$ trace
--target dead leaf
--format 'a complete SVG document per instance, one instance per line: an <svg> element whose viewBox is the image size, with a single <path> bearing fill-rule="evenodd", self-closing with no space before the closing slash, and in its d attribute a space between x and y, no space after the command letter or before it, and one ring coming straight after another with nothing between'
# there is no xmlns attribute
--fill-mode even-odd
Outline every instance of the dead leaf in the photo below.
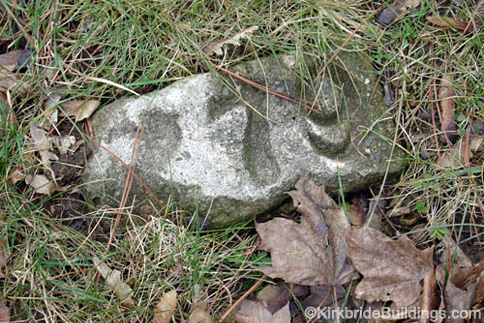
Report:
<svg viewBox="0 0 484 323"><path fill-rule="evenodd" d="M436 287L437 289L437 282L435 276L434 268L431 268L427 274L424 278L423 291L423 295L421 304L420 309L422 313L431 313L438 308L438 304L436 297L437 293ZM430 323L432 319L428 316L424 315L421 318L419 323Z"/></svg>
<svg viewBox="0 0 484 323"><path fill-rule="evenodd" d="M346 236L349 248L348 255L356 269L365 277L358 285L355 292L358 298L371 302L379 300L395 302L396 306L401 308L411 305L419 298L422 288L420 282L433 267L432 261L433 247L420 252L405 235L397 240L393 240L382 233L371 228L366 227L349 231Z"/></svg>
<svg viewBox="0 0 484 323"><path fill-rule="evenodd" d="M51 195L55 190L55 186L45 175L41 174L37 174L33 175L30 174L26 176L25 180L26 184L34 188L35 192L39 194L46 195Z"/></svg>
<svg viewBox="0 0 484 323"><path fill-rule="evenodd" d="M470 155L477 153L478 151L482 149L482 147L484 140L484 136L482 137L474 137L474 136L470 138L469 143L469 149L471 153Z"/></svg>
<svg viewBox="0 0 484 323"><path fill-rule="evenodd" d="M2 302L0 306L0 323L9 323L10 321L10 316L9 309L6 305L5 302Z"/></svg>
<svg viewBox="0 0 484 323"><path fill-rule="evenodd" d="M360 197L357 193L353 197L353 202L350 207L348 211L348 215L349 221L350 222L352 226L359 228L363 226L366 220L366 212L362 205L361 200L360 202Z"/></svg>
<svg viewBox="0 0 484 323"><path fill-rule="evenodd" d="M229 38L220 41L214 42L206 46L203 51L208 55L210 55L213 53L218 56L222 56L223 54L222 45L229 45L240 46L240 40L245 39L250 37L252 33L258 29L258 26L252 26L240 32Z"/></svg>
<svg viewBox="0 0 484 323"><path fill-rule="evenodd" d="M453 145L449 151L443 153L437 161L438 165L445 168L449 168L453 169L468 165L469 160L483 148L484 138L484 132L481 120L474 120L468 130L466 136L461 138L458 142Z"/></svg>
<svg viewBox="0 0 484 323"><path fill-rule="evenodd" d="M338 207L334 201L324 192L324 187L316 185L306 173L296 184L296 190L288 193L292 198L294 204L302 215L300 223L282 218L276 218L265 223L256 223L256 229L262 240L260 248L271 252L272 267L260 268L265 274L273 278L283 278L286 282L304 285L335 285L344 284L358 277L353 267L346 258L347 246L344 236L350 225L342 208Z"/></svg>
<svg viewBox="0 0 484 323"><path fill-rule="evenodd" d="M55 136L51 138L51 142L52 142L54 147L58 149L60 154L62 155L66 155L70 147L76 143L76 140L74 136L63 136L61 137Z"/></svg>
<svg viewBox="0 0 484 323"><path fill-rule="evenodd" d="M466 289L477 282L480 278L481 274L484 270L484 261L482 261L478 264L470 267L453 266L451 270L450 277L450 281L457 287L462 289Z"/></svg>
<svg viewBox="0 0 484 323"><path fill-rule="evenodd" d="M316 308L318 307L322 308L326 307L329 308L337 304L342 304L347 296L347 292L344 287L340 286L320 285L315 286L310 286L310 294L301 301L301 306L305 309L312 307ZM334 296L335 292L337 298L335 302Z"/></svg>
<svg viewBox="0 0 484 323"><path fill-rule="evenodd" d="M279 311L292 297L287 288L281 285L266 285L257 295L257 300L268 310L272 313Z"/></svg>
<svg viewBox="0 0 484 323"><path fill-rule="evenodd" d="M121 280L121 272L117 270L113 270L111 269L97 257L93 257L93 262L102 277L106 280L106 284L113 290L117 298L121 300L122 305L129 309L134 309L135 305L133 300L131 296L133 291L130 286L125 283Z"/></svg>
<svg viewBox="0 0 484 323"><path fill-rule="evenodd" d="M286 323L291 322L291 316L289 306L289 301L285 306L275 313L272 313L268 310L259 302L244 299L239 306L235 314L236 319L238 323Z"/></svg>
<svg viewBox="0 0 484 323"><path fill-rule="evenodd" d="M446 142L446 137L454 144L456 136L455 134L456 130L455 117L455 91L453 87L453 79L451 75L446 75L442 77L440 84L439 94L441 113L442 120L441 120L443 136L439 137L442 142Z"/></svg>
<svg viewBox="0 0 484 323"><path fill-rule="evenodd" d="M30 128L30 132L33 143L36 148L40 150L47 150L51 149L52 146L50 141L47 136L47 132L40 127L36 125L32 125Z"/></svg>
<svg viewBox="0 0 484 323"><path fill-rule="evenodd" d="M52 126L57 124L58 120L58 110L52 107L54 106L58 104L58 103L62 98L63 97L59 94L52 94L47 100L44 105L45 116L42 121L41 125L43 129L48 130L52 128Z"/></svg>
<svg viewBox="0 0 484 323"><path fill-rule="evenodd" d="M73 100L61 103L63 113L69 116L75 117L75 121L78 122L88 118L99 108L101 102L98 100Z"/></svg>
<svg viewBox="0 0 484 323"><path fill-rule="evenodd" d="M461 30L466 30L466 26L469 24L461 20L456 19L449 17L443 17L435 15L431 15L433 16L427 16L426 19L429 22L437 26L445 28L455 28ZM467 30L468 31L472 31L472 24Z"/></svg>
<svg viewBox="0 0 484 323"><path fill-rule="evenodd" d="M36 147L39 151L41 158L42 163L46 169L52 172L50 168L51 166L51 160L58 160L58 157L53 153L49 151L52 147L52 138L47 137L47 132L40 127L36 125L32 125L30 129L31 138L32 138L35 149Z"/></svg>
<svg viewBox="0 0 484 323"><path fill-rule="evenodd" d="M482 145L484 141L484 137L478 136L469 135L469 138L463 137L459 141L453 145L450 150L445 152L437 159L436 163L440 166L446 168L452 169L456 169L465 166L468 161L480 150Z"/></svg>
<svg viewBox="0 0 484 323"><path fill-rule="evenodd" d="M188 319L188 323L213 323L215 322L213 318L211 318L209 314L202 308L198 306L194 306L196 307L193 307L189 317Z"/></svg>
<svg viewBox="0 0 484 323"><path fill-rule="evenodd" d="M213 323L215 322L210 316L205 309L207 308L207 300L202 300L203 296L203 292L199 284L195 284L193 293L192 302L192 306L190 315L187 323Z"/></svg>
<svg viewBox="0 0 484 323"><path fill-rule="evenodd" d="M21 93L27 90L27 86L25 83L21 82L19 77L11 72L25 64L28 60L30 56L30 51L16 50L18 51L14 51L0 55L0 101L8 101L5 94L15 88L17 89L17 93ZM24 55L27 53L29 55Z"/></svg>
<svg viewBox="0 0 484 323"><path fill-rule="evenodd" d="M10 72L22 67L30 60L31 52L30 50L15 50L10 52L3 54L0 55L0 66Z"/></svg>
<svg viewBox="0 0 484 323"><path fill-rule="evenodd" d="M392 23L398 17L407 13L409 9L416 8L420 4L420 0L396 0L393 4L384 9L380 14L377 19L378 23L384 25L388 25Z"/></svg>
<svg viewBox="0 0 484 323"><path fill-rule="evenodd" d="M163 295L158 303L157 303L155 311L152 322L155 323L170 323L177 304L177 294L175 290L171 290Z"/></svg>
<svg viewBox="0 0 484 323"><path fill-rule="evenodd" d="M438 256L440 263L449 265L453 263L455 267L457 265L461 267L472 267L473 263L460 247L452 238L450 235L443 235L441 242L438 243L435 250L435 254Z"/></svg>
<svg viewBox="0 0 484 323"><path fill-rule="evenodd" d="M11 254L8 249L3 238L0 238L0 278L4 278L6 277L3 273L2 271L3 267L7 264L9 257L10 259ZM1 318L1 314L0 316Z"/></svg>
<svg viewBox="0 0 484 323"><path fill-rule="evenodd" d="M20 80L18 76L10 72L3 70L0 69L0 92L4 93L18 87L20 91L23 91L27 88L21 85L23 84Z"/></svg>
<svg viewBox="0 0 484 323"><path fill-rule="evenodd" d="M465 277L469 273L465 273L460 267L453 267L450 274L450 277L445 286L444 292L443 299L445 306L446 311L449 313L456 311L460 312L465 311L470 309L474 301L476 295L476 291L479 286L480 282L480 276L477 282L475 280L473 284L462 284L461 286L462 281L452 281L454 277L458 280ZM465 321L463 317L452 318L452 323L460 323Z"/></svg>
<svg viewBox="0 0 484 323"><path fill-rule="evenodd" d="M454 265L450 271L447 283L445 283L446 276L444 270L440 267L440 273L437 277L440 284L445 286L442 302L445 306L447 313L462 313L471 309L473 304L480 304L484 299L484 261L482 261L478 264L473 266L465 267ZM452 318L452 323L469 322L463 317Z"/></svg>
<svg viewBox="0 0 484 323"><path fill-rule="evenodd" d="M26 175L24 174L17 168L18 169L15 169L9 177L9 181L13 184L15 184L25 178Z"/></svg>

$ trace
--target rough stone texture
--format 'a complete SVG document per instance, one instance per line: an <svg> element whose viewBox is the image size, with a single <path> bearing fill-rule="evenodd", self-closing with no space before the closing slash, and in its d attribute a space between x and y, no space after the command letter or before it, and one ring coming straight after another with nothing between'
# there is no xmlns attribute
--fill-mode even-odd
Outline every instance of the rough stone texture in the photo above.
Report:
<svg viewBox="0 0 484 323"><path fill-rule="evenodd" d="M312 113L302 105L266 93L220 72L195 75L174 83L166 88L140 97L121 100L105 107L91 118L96 140L129 164L136 130L139 124L144 124L145 130L136 165L136 172L161 200L172 194L188 211L198 209L202 216L208 215L211 227L221 227L245 220L279 204L300 177L302 168L306 168L316 183L326 184L328 191L338 191L338 172L345 191L356 190L380 181L385 172L391 145L382 138L392 138L394 129L390 116L386 115L381 93L371 68L358 56L346 54L338 65L332 64L322 81L311 88L296 71L303 65L310 75L311 65L293 56L280 56L261 59L236 66L231 70L248 79L276 90L308 99L318 101L320 114ZM84 182L97 181L86 186L88 198L101 197L100 202L116 205L122 193L127 171L113 158L103 150L95 149L84 171ZM141 203L149 196L135 180L130 197L136 197L135 203ZM397 160L390 168L390 175L398 173L403 167L403 163ZM401 158L401 152L397 150L392 159Z"/></svg>

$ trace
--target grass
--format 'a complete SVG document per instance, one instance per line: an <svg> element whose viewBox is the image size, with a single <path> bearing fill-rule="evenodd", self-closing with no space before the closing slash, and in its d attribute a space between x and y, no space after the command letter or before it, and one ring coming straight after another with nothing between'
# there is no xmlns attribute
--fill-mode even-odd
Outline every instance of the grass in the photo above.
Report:
<svg viewBox="0 0 484 323"><path fill-rule="evenodd" d="M422 0L419 7L398 18L390 27L385 28L375 23L376 11L389 3L358 1L257 1L119 0L85 1L54 0L34 1L0 1L0 53L18 49L30 49L34 58L19 74L29 87L27 92L11 90L8 100L2 100L0 111L1 141L0 185L1 239L9 256L7 266L0 270L8 276L0 281L2 294L0 301L7 300L13 320L49 322L122 322L149 321L156 303L164 292L175 289L179 292L179 305L175 314L177 320L187 319L196 290L200 289L211 313L220 316L242 293L263 276L256 268L268 263L265 253L248 253L256 244L256 237L247 225L209 233L177 226L164 218L168 213L175 218L182 212L170 203L161 215L145 219L125 209L114 242L108 246L106 238L115 221L117 210L98 209L79 201L77 194L39 197L22 182L13 185L8 179L18 166L27 174L39 170L39 162L29 157L33 150L29 143L29 130L32 125L48 118L57 106L46 108L44 103L55 93L63 94L64 99L100 99L103 105L129 94L119 88L93 79L108 80L143 93L158 89L186 76L214 69L209 62L225 67L256 58L288 52L315 57L322 67L337 50L363 51L370 55L382 83L392 90L391 110L395 118L397 144L407 152L409 165L397 184L384 186L384 197L393 209L407 207L424 219L424 227L410 227L410 231L427 233L419 236L421 244L439 238L444 226L457 242L462 241L477 261L483 248L484 191L482 162L484 158L482 150L457 169L443 168L437 164L443 153L457 149L441 139L438 90L443 76L452 75L456 92L457 131L461 140L468 138L469 128L476 120L484 121L483 32L438 27L428 22L427 17L434 15L459 18L476 29L483 23L484 8L470 1L451 5L449 1ZM133 287L137 310L125 311L91 265L94 256L102 258L110 267L121 271L123 280ZM241 47L228 47L223 57L207 56L203 50L210 43L226 38L252 26L260 27ZM75 202L83 204L84 213L60 217L55 205ZM75 229L75 223L81 223L85 231ZM86 125L75 125L83 132Z"/></svg>

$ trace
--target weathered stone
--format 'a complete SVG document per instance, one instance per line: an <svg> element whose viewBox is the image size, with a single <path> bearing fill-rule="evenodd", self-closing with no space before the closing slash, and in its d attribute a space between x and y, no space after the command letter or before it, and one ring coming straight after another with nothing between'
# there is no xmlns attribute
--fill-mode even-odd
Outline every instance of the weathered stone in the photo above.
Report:
<svg viewBox="0 0 484 323"><path fill-rule="evenodd" d="M188 211L198 209L200 215L207 216L212 227L224 226L245 220L280 203L300 177L302 168L307 168L315 182L325 184L328 191L339 191L339 177L344 191L356 190L380 181L384 175L392 146L385 139L392 138L394 129L390 116L386 115L381 93L371 69L359 56L346 55L341 61L344 68L331 65L322 81L313 86L296 72L303 65L310 72L312 65L298 60L293 56L272 57L237 65L232 71L250 80L281 92L318 102L319 113L311 112L302 103L295 103L255 88L220 72L195 75L176 82L161 90L140 97L121 100L105 107L91 118L95 139L129 165L137 126L144 123L145 129L135 171L160 199L167 199L171 193ZM122 194L127 170L104 150L95 149L84 172L84 182L93 182L85 187L90 198L101 197L101 202L115 205ZM131 197L136 197L135 204L149 198L144 188L135 181L131 190ZM403 163L398 161L391 164L389 175L397 174L403 167ZM397 150L392 159L401 158L401 152Z"/></svg>

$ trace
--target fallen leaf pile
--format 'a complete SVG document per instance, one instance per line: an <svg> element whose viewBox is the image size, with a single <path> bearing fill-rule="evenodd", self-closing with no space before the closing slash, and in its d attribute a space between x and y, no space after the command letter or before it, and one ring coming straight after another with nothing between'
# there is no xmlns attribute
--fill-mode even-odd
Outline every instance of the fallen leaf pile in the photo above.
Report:
<svg viewBox="0 0 484 323"><path fill-rule="evenodd" d="M82 139L77 140L73 135L61 135L58 128L60 123L58 111L78 122L90 117L100 105L100 100L67 100L61 103L62 95L51 93L43 105L44 117L36 124L31 125L28 134L31 140L26 142L25 151L31 151L22 155L22 164L11 170L9 178L10 182L14 184L24 180L26 184L32 188L35 193L43 195L50 195L56 191L62 191L65 187L58 186L62 176L58 174L52 169L52 163L58 161L63 155L65 160L67 155L73 155L83 143ZM21 97L29 87L28 83L21 80L20 70L30 62L32 54L29 50L15 50L4 54L0 55L0 103L9 108L9 117L7 121L11 126L15 125L21 128L22 124L18 126L13 107L15 97ZM42 165L39 170L38 164ZM38 161L37 155L40 157Z"/></svg>
<svg viewBox="0 0 484 323"><path fill-rule="evenodd" d="M272 266L259 269L272 278L281 278L292 287L292 294L274 286L269 301L260 295L266 293L264 288L255 301L244 299L234 314L238 322L290 322L302 314L289 311L292 297L296 297L303 308L316 307L338 308L342 306L355 309L362 308L370 303L372 309L383 310L383 305L398 311L398 316L389 321L377 321L372 322L395 322L399 319L412 318L412 311L429 310L469 310L478 308L483 301L484 287L484 262L470 267L460 267L457 263L449 271L445 271L443 265L433 266L434 247L420 251L406 235L394 240L372 227L351 227L343 210L324 192L324 187L316 185L307 174L303 174L294 191L287 193L292 197L294 204L301 216L300 222L282 218L276 218L264 223L257 223L256 228L261 238L260 249L271 252ZM309 286L309 291L301 294L296 292L297 287L301 290L303 284ZM419 322L431 322L423 320Z"/></svg>

